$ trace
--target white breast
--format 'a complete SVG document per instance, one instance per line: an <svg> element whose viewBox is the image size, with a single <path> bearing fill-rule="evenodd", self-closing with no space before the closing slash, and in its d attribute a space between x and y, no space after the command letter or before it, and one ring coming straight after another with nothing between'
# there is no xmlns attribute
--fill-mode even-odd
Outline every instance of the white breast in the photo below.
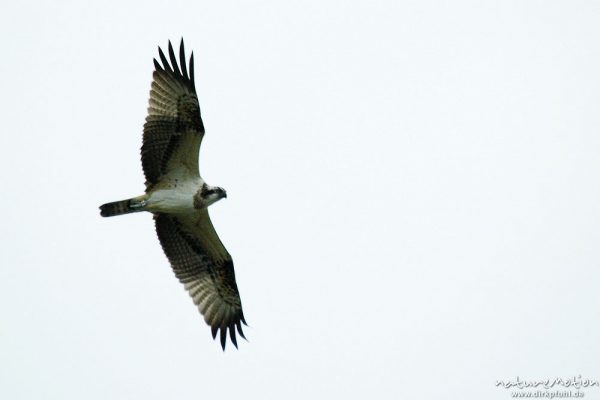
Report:
<svg viewBox="0 0 600 400"><path fill-rule="evenodd" d="M171 180L168 185L162 185L150 194L147 205L147 209L154 212L173 213L190 212L194 211L194 196L198 190L202 187L203 183L201 179L190 179L186 180Z"/></svg>

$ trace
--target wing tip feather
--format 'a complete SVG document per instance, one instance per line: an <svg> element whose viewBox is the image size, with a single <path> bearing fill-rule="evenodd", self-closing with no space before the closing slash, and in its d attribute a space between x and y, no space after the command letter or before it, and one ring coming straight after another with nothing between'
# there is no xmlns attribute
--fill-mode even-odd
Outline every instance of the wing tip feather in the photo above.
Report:
<svg viewBox="0 0 600 400"><path fill-rule="evenodd" d="M238 348L236 334L235 328L235 324L232 322L229 326L229 328L230 338L232 342L236 349Z"/></svg>
<svg viewBox="0 0 600 400"><path fill-rule="evenodd" d="M159 56L161 60L162 64L164 70L170 73L174 73L174 71L172 70L170 65L161 47L159 45Z"/></svg>
<svg viewBox="0 0 600 400"><path fill-rule="evenodd" d="M223 351L225 351L227 334L227 327L221 326L220 331L220 341Z"/></svg>
<svg viewBox="0 0 600 400"><path fill-rule="evenodd" d="M218 339L223 351L225 351L227 340L228 333L232 344L237 349L239 349L238 345L237 334L246 341L248 341L242 329L242 322L240 318L236 321L231 321L228 326L223 322L219 325L218 323L213 321L213 323L211 326L211 333L214 340L217 340L217 333L219 337Z"/></svg>
<svg viewBox="0 0 600 400"><path fill-rule="evenodd" d="M170 40L168 42L168 48L169 56L172 66L176 75L184 75L180 72L177 60Z"/></svg>
<svg viewBox="0 0 600 400"><path fill-rule="evenodd" d="M193 50L191 53L189 65L190 80L193 87L195 85L194 68L194 55Z"/></svg>
<svg viewBox="0 0 600 400"><path fill-rule="evenodd" d="M193 52L192 51L189 63L189 68L187 68L185 53L184 41L182 36L180 43L179 54L179 60L178 60L172 43L169 39L167 48L168 58L160 46L158 46L159 57L161 64L154 58L154 66L157 71L164 71L171 75L190 89L195 93L195 88Z"/></svg>
<svg viewBox="0 0 600 400"><path fill-rule="evenodd" d="M180 56L181 71L183 76L186 81L190 82L190 80L187 69L185 57L185 53L183 37L181 38L180 47L180 52L179 56Z"/></svg>
<svg viewBox="0 0 600 400"><path fill-rule="evenodd" d="M161 71L163 70L159 63L156 59L157 58L153 58L153 61L155 68L156 71Z"/></svg>

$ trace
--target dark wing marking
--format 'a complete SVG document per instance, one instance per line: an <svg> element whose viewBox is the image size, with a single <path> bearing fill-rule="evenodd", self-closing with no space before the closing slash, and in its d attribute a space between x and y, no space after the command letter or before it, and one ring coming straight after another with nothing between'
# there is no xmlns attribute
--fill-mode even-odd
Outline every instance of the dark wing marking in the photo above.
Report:
<svg viewBox="0 0 600 400"><path fill-rule="evenodd" d="M193 70L193 53L190 60L189 76L186 64L183 38L180 47L179 59L180 69L172 46L169 41L168 50L170 63L159 46L159 55L162 65L154 58L155 69L150 94L148 113L144 127L143 144L141 149L142 163L146 179L146 187L151 187L172 170L183 167L191 174L198 175L198 163L199 149L204 132L204 128L200 113L199 105L194 85Z"/></svg>
<svg viewBox="0 0 600 400"><path fill-rule="evenodd" d="M155 214L155 220L156 230L163 249L172 266L176 276L184 286L201 312L207 324L211 326L213 339L220 329L220 341L224 351L228 329L232 343L237 347L236 331L245 339L241 323L246 324L243 314L241 302L236 282L232 259L227 251L220 241L209 218L208 212L205 208L200 213L199 217L176 216L164 214Z"/></svg>

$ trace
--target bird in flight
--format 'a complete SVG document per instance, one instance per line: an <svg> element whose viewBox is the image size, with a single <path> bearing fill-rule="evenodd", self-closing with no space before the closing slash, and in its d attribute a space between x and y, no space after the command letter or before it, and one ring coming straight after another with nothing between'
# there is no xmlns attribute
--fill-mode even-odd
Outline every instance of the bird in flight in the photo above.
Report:
<svg viewBox="0 0 600 400"><path fill-rule="evenodd" d="M144 211L153 213L158 238L176 276L186 289L211 329L213 338L220 332L221 347L225 350L227 333L237 349L236 331L245 339L241 324L246 324L234 272L232 258L220 240L209 217L208 206L227 196L223 188L208 185L200 176L198 159L201 142L205 133L194 83L194 58L192 53L187 68L183 39L179 51L179 63L170 41L168 47L168 59L159 46L160 63L154 58L153 80L151 86L148 113L144 126L141 159L146 181L145 195L100 205L101 216L108 217Z"/></svg>

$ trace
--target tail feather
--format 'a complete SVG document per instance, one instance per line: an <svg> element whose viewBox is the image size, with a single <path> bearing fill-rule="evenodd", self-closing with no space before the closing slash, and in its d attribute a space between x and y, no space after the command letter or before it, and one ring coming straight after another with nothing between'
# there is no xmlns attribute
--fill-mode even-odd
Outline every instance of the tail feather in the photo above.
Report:
<svg viewBox="0 0 600 400"><path fill-rule="evenodd" d="M144 202L139 200L136 198L129 199L107 203L100 206L101 213L100 213L102 217L108 217L121 215L135 212L144 211Z"/></svg>

